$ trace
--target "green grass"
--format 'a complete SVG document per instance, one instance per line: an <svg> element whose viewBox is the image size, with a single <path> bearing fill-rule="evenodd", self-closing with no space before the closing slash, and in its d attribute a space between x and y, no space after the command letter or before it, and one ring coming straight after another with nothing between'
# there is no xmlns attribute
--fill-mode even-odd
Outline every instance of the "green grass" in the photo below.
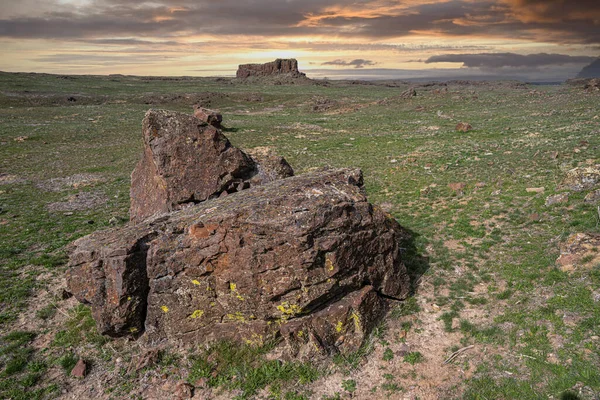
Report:
<svg viewBox="0 0 600 400"><path fill-rule="evenodd" d="M286 383L304 385L314 381L321 375L321 371L310 363L290 362L284 362L277 360L266 360L264 356L271 348L267 346L258 348L246 345L241 345L228 342L220 342L207 350L191 357L191 366L187 381L193 384L203 378L209 387L220 388L228 390L240 390L241 394L237 398L248 398L254 395L259 390L271 385Z"/></svg>
<svg viewBox="0 0 600 400"><path fill-rule="evenodd" d="M522 354L529 357L504 358L501 365L487 358L475 367L475 374L456 390L467 398L558 398L580 381L596 392L600 391L596 371L600 369L599 344L593 338L600 329L600 266L568 273L555 266L559 246L571 232L600 232L596 205L582 203L587 192L571 193L568 203L545 207L545 197L557 192L567 169L597 162L600 144L597 95L566 86L535 86L519 89L498 86L448 85L449 94L433 94L433 88L417 88L418 95L410 100L377 101L395 96L405 88L334 83L330 86L294 85L269 86L224 84L212 79L161 80L133 77L77 77L67 79L55 76L0 73L0 172L18 179L0 183L0 325L2 340L0 398L46 398L61 388L45 381L49 367L89 350L95 362L110 367L113 354L96 330L88 307L73 308L64 324L53 328L62 301L55 299L35 313L38 335L51 330L51 347L41 354L29 346L34 334L12 333L12 326L33 296L47 287L46 275L60 277L64 274L68 243L90 232L110 226L109 220L126 221L129 201L129 176L141 153L140 121L150 106L188 112L197 100L222 111L227 135L234 145L244 148L268 145L288 160L298 174L319 166L363 168L369 201L378 205L387 204L391 215L413 234L410 244L401 246L414 285L411 297L393 307L381 329L358 353L334 357L334 366L346 374L358 373L376 345L393 346L397 326L415 336L424 330L418 317L435 301L438 321L449 335L461 335L460 344L473 343L491 347L490 354ZM294 383L314 381L313 369L301 363L259 362L265 354L243 348L238 355L253 360L243 364L230 358L233 350L216 348L223 356L196 355L189 377L199 379L210 367L210 387L250 394L269 387L277 398L311 398ZM68 213L51 211L48 206L82 192L100 193L108 200L100 206ZM77 174L92 174L100 179L87 186L48 189L49 181ZM316 97L337 100L340 104L329 112L312 111ZM156 369L167 372L188 359L168 360L177 355L169 353ZM468 121L475 129L467 133L456 133L453 126L459 121ZM385 350L380 365L392 368L398 361ZM136 386L131 376L122 378L123 393ZM447 184L465 182L464 194L454 193ZM544 194L526 193L527 187L545 187ZM427 357L412 364L415 371L430 361ZM422 283L431 284L433 294L420 292ZM506 370L518 372L519 379L503 375ZM560 364L548 362L552 353ZM65 101L73 94L77 102ZM126 347L122 357L131 357ZM389 385L411 386L390 381ZM282 105L281 111L267 111Z"/></svg>

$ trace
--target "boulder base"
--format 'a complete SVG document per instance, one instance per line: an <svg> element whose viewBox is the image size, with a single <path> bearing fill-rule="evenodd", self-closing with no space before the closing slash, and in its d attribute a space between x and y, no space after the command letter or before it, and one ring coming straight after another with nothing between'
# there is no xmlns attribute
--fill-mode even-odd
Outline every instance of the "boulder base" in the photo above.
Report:
<svg viewBox="0 0 600 400"><path fill-rule="evenodd" d="M389 298L404 299L409 291L409 278L401 259L400 241L407 235L396 221L368 203L362 188L361 170L340 169L320 171L276 181L113 230L95 233L75 241L67 278L68 289L81 301L90 304L100 332L117 336L138 336L143 330L148 340L194 344L223 339L258 344L282 335L292 355L309 355L317 349L324 353L356 351L380 317Z"/></svg>

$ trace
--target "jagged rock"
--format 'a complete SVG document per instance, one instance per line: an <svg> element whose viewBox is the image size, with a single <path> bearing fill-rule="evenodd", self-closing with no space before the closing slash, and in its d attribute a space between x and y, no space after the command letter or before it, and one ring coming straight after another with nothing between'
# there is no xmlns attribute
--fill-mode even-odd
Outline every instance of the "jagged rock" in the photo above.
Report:
<svg viewBox="0 0 600 400"><path fill-rule="evenodd" d="M262 183L270 182L279 179L283 179L294 175L293 169L284 158L275 154L271 151L258 148L256 149L248 150L248 153L257 164L258 174L252 179L255 179Z"/></svg>
<svg viewBox="0 0 600 400"><path fill-rule="evenodd" d="M581 191L592 188L598 184L600 184L600 164L594 166L580 167L569 170L563 183L569 189L576 191Z"/></svg>
<svg viewBox="0 0 600 400"><path fill-rule="evenodd" d="M216 128L192 116L181 113L159 110L151 110L146 113L143 123L144 154L132 173L130 215L131 221L140 221L153 215L172 211L186 206L240 190L269 181L262 172L269 166L259 167L255 161L243 151L231 145L228 139Z"/></svg>
<svg viewBox="0 0 600 400"><path fill-rule="evenodd" d="M417 96L417 93L415 89L413 88L409 88L409 89L401 93L399 97L404 99L408 99Z"/></svg>
<svg viewBox="0 0 600 400"><path fill-rule="evenodd" d="M71 371L71 376L75 377L76 378L84 378L86 375L86 371L87 367L85 362L83 359L79 359L75 366Z"/></svg>
<svg viewBox="0 0 600 400"><path fill-rule="evenodd" d="M547 197L545 202L545 206L549 206L561 203L568 203L569 198L569 194L568 192L564 192L559 194L551 195Z"/></svg>
<svg viewBox="0 0 600 400"><path fill-rule="evenodd" d="M100 332L117 336L137 336L145 329L145 337L150 341L168 340L185 344L194 344L223 339L260 344L280 334L286 338L291 353L306 355L318 348L325 352L356 350L383 312L388 298L405 299L409 290L409 279L401 258L400 241L406 237L405 231L382 211L368 203L363 191L361 170L340 169L318 171L269 183L134 224L94 233L76 241L70 259L67 280L68 289L79 300L92 305L93 316Z"/></svg>
<svg viewBox="0 0 600 400"><path fill-rule="evenodd" d="M556 262L563 271L570 272L580 268L591 269L600 263L600 234L596 233L575 233L570 235L567 239L561 246L560 251L560 255Z"/></svg>
<svg viewBox="0 0 600 400"><path fill-rule="evenodd" d="M247 64L239 65L236 75L237 78L244 79L252 76L261 77L282 74L289 74L293 76L304 77L304 73L299 72L298 67L298 63L296 59L276 59L275 61L262 64Z"/></svg>
<svg viewBox="0 0 600 400"><path fill-rule="evenodd" d="M591 192L586 195L584 199L584 203L588 203L592 204L599 203L600 201L600 189L598 189L596 190Z"/></svg>
<svg viewBox="0 0 600 400"><path fill-rule="evenodd" d="M194 105L194 116L207 123L215 127L220 129L222 121L222 116L219 112L205 108L199 105Z"/></svg>

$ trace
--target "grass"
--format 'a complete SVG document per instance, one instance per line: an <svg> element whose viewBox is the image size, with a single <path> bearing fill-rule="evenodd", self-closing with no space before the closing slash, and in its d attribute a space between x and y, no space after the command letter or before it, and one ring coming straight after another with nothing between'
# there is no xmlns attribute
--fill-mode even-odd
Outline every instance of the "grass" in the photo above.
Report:
<svg viewBox="0 0 600 400"><path fill-rule="evenodd" d="M309 363L291 362L284 362L277 360L265 360L264 355L272 348L268 347L255 347L247 345L240 345L228 342L220 342L207 350L191 357L191 366L187 381L193 384L203 379L209 387L219 388L232 391L239 390L240 394L236 397L242 399L251 397L259 390L271 385L278 385L284 383L304 385L314 381L321 375L321 371ZM274 394L281 394L278 387ZM289 398L287 393L284 398Z"/></svg>
<svg viewBox="0 0 600 400"><path fill-rule="evenodd" d="M600 144L597 95L566 86L530 86L523 89L504 86L448 85L449 94L435 94L434 88L417 87L418 95L410 100L377 101L397 95L402 88L334 83L329 86L268 86L223 84L209 78L166 81L132 77L76 77L68 80L56 76L0 73L0 175L0 218L0 303L1 361L0 394L2 398L44 398L61 391L60 382L47 382L48 370L56 365L66 373L74 357L89 351L95 363L116 369L107 340L96 333L89 309L81 305L69 311L67 321L53 328L62 300L53 299L37 310L33 332L14 331L14 323L28 306L31 298L64 272L68 243L90 232L110 226L109 221L127 221L129 176L141 152L140 123L147 108L156 107L191 112L191 103L199 99L222 111L227 135L234 145L246 148L269 146L288 160L298 174L319 166L363 168L369 201L385 207L414 236L410 248L404 246L406 263L413 279L413 296L393 307L382 330L357 353L333 358L335 367L357 383L357 394L373 386L358 379L364 360L377 355L377 365L392 369L410 362L415 373L434 361L420 348L408 360L393 356L398 334L394 329L410 330L408 341L426 330L420 318L436 303L435 323L460 346L471 343L487 347L490 353L511 354L498 362L490 354L473 366L473 376L456 387L456 398L559 398L580 382L585 390L599 392L600 348L595 336L600 329L600 266L565 273L555 266L560 244L573 232L600 232L596 205L582 203L587 192L571 193L568 203L545 207L546 196L562 192L558 187L568 169L597 162ZM307 364L266 361L262 351L220 345L176 360L163 359L155 369L171 373L177 364L189 365L188 382L205 377L211 387L249 397L263 389L271 390L274 398L312 398L304 388L325 374ZM68 212L50 211L48 204L67 201L71 195L92 192L105 195L106 202L96 207ZM84 186L65 185L49 190L53 181L78 174L90 174L99 179ZM47 352L34 351L30 341L51 329L51 343ZM315 98L336 99L339 105L327 112L312 111ZM387 392L411 387L417 379L409 374L404 381L389 381ZM458 120L469 122L475 130L465 133L454 132ZM122 377L122 392L136 388L132 377ZM464 182L462 193L451 190L448 184ZM171 94L192 94L191 98L160 99ZM530 187L545 187L545 193L527 193ZM75 93L76 103L64 100Z"/></svg>

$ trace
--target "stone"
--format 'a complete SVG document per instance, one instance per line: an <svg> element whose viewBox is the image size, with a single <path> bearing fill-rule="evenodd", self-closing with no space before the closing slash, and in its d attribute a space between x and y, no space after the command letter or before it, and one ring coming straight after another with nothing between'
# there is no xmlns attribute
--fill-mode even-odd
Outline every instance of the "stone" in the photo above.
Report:
<svg viewBox="0 0 600 400"><path fill-rule="evenodd" d="M596 190L591 192L586 195L584 199L584 203L593 204L599 203L600 201L600 189L598 189Z"/></svg>
<svg viewBox="0 0 600 400"><path fill-rule="evenodd" d="M566 193L562 193L553 195L547 197L545 203L546 206L549 206L562 203L567 203L569 199L569 192L564 192Z"/></svg>
<svg viewBox="0 0 600 400"><path fill-rule="evenodd" d="M529 193L542 193L546 190L545 189L544 187L533 187L529 188L526 188L526 192Z"/></svg>
<svg viewBox="0 0 600 400"><path fill-rule="evenodd" d="M259 184L270 182L279 179L283 179L294 175L294 171L287 161L283 157L279 156L269 149L258 148L256 149L248 150L247 152L256 163L257 167L257 175L250 180L252 184L255 180Z"/></svg>
<svg viewBox="0 0 600 400"><path fill-rule="evenodd" d="M583 167L578 167L567 171L566 177L563 183L565 187L578 192L584 190L593 188L600 183L600 164Z"/></svg>
<svg viewBox="0 0 600 400"><path fill-rule="evenodd" d="M264 173L270 169L268 165L260 166L246 153L232 145L226 137L216 128L191 116L181 113L162 110L149 110L142 123L143 129L144 153L131 175L130 203L130 220L141 221L153 215L169 212L220 196L225 192L230 193L269 181L274 176L281 177L285 175L280 169ZM292 175L291 166L287 172ZM269 179L263 178L268 175Z"/></svg>
<svg viewBox="0 0 600 400"><path fill-rule="evenodd" d="M156 349L151 349L146 351L137 357L133 359L128 368L127 373L130 374L137 372L145 368L150 367L156 364L160 359L160 350Z"/></svg>
<svg viewBox="0 0 600 400"><path fill-rule="evenodd" d="M456 131L463 132L467 132L473 129L471 125L468 123L464 122L460 122L456 125L455 129Z"/></svg>
<svg viewBox="0 0 600 400"><path fill-rule="evenodd" d="M276 59L275 61L262 64L247 64L239 65L238 69L235 76L240 79L245 79L249 77L263 77L283 74L287 74L294 77L305 77L304 73L299 72L298 67L298 63L296 59Z"/></svg>
<svg viewBox="0 0 600 400"><path fill-rule="evenodd" d="M199 105L194 105L194 116L199 119L203 121L216 128L221 128L222 119L222 115L217 111L208 109L203 107Z"/></svg>
<svg viewBox="0 0 600 400"><path fill-rule="evenodd" d="M556 263L563 271L572 272L580 267L588 269L592 268L600 263L600 234L596 233L575 233L570 235L560 248L560 255L556 261Z"/></svg>
<svg viewBox="0 0 600 400"><path fill-rule="evenodd" d="M83 359L79 359L75 366L71 371L71 376L75 377L76 378L84 378L86 375L86 369L87 367L85 362Z"/></svg>
<svg viewBox="0 0 600 400"><path fill-rule="evenodd" d="M409 99L418 95L415 89L414 88L410 88L405 91L401 93L399 97L405 99Z"/></svg>
<svg viewBox="0 0 600 400"><path fill-rule="evenodd" d="M67 287L78 300L90 304L99 331L105 335L138 337L145 329L144 337L151 342L166 340L187 346L225 339L252 344L261 344L280 335L284 337L290 353L295 356L356 351L385 310L388 299L405 299L409 292L409 277L403 264L401 243L409 235L396 221L366 200L361 170L336 169L315 171L308 174L277 180L143 221L91 234L74 242L67 275Z"/></svg>

